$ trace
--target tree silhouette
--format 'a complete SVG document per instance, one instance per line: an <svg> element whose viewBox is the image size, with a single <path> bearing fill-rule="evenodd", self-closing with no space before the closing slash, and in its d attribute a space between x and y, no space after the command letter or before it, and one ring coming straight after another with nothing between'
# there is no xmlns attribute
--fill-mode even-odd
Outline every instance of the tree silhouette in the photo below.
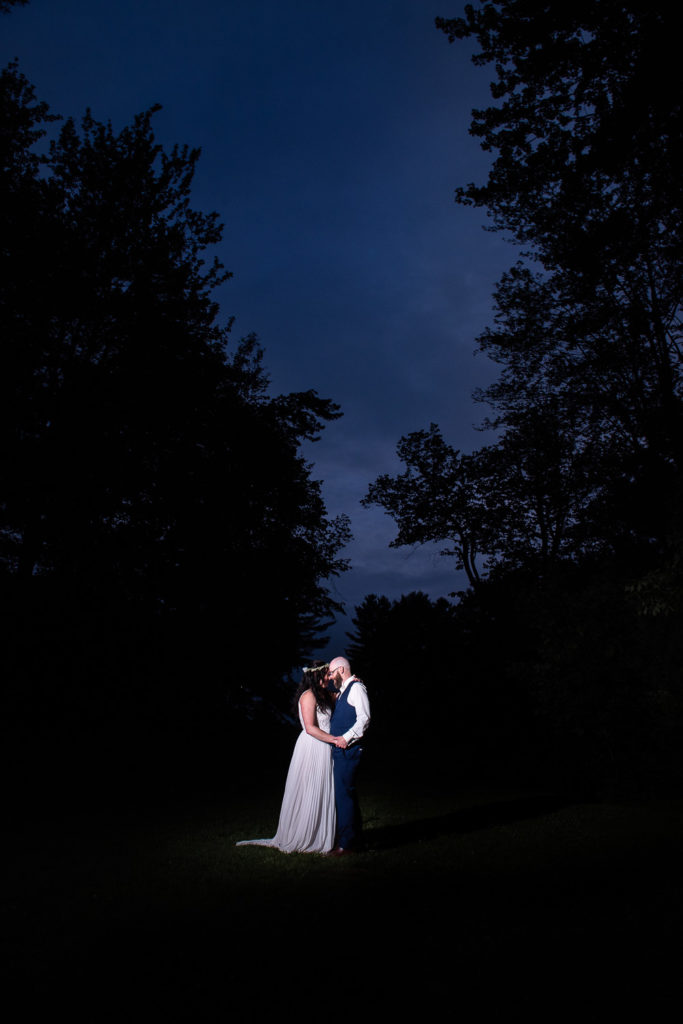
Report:
<svg viewBox="0 0 683 1024"><path fill-rule="evenodd" d="M673 769L671 736L680 736L681 499L683 495L683 370L681 340L681 106L675 77L677 37L672 12L637 1L589 0L571 6L514 0L468 4L461 18L436 20L451 41L473 37L481 46L473 62L495 69L491 106L473 112L471 132L494 157L487 183L458 188L457 202L486 208L494 226L518 244L523 254L495 289L495 323L478 338L479 348L500 367L498 378L474 396L491 410L483 426L495 431L495 441L466 456L450 447L435 424L401 439L397 449L406 471L371 484L364 503L379 505L393 517L399 530L393 544L444 541L471 584L457 609L455 642L480 690L479 723L495 705L496 736L501 739L505 708L527 707L525 728L511 727L503 745L518 733L540 765L562 760L567 775L591 777L625 776L649 758Z"/></svg>
<svg viewBox="0 0 683 1024"><path fill-rule="evenodd" d="M254 656L266 632L273 647L259 680L266 689L309 651L336 607L325 582L347 566L338 552L350 535L346 518L328 519L319 487L300 451L302 440L316 440L325 423L340 416L339 407L311 391L271 397L259 347L253 335L231 347L228 324L220 323L214 291L229 275L209 251L222 237L218 217L191 207L191 185L199 151L177 146L167 152L154 140L151 108L117 133L87 112L79 128L70 118L39 156L36 147L52 117L14 64L0 78L0 172L2 176L0 272L0 454L5 470L0 498L0 545L6 610L17 623L16 672L26 671L43 629L53 656L33 654L37 676L65 657L73 678L90 674L98 646L109 647L117 633L134 633L122 661L156 662L156 672L181 678L197 671L211 707L225 701L228 676L235 687L251 676ZM67 650L85 645L93 655L78 669ZM100 670L113 675L123 670L118 656Z"/></svg>
<svg viewBox="0 0 683 1024"><path fill-rule="evenodd" d="M490 570L533 566L543 574L557 561L590 548L596 539L586 530L584 514L593 500L595 486L591 477L590 454L578 444L577 432L550 397L542 404L532 405L509 421L509 427L497 443L465 456L446 443L436 423L427 431L416 431L398 441L397 454L407 469L397 477L382 475L371 485L361 504L380 506L393 517L399 529L391 547L432 541L448 543L441 553L455 558L455 569L464 569L471 587L477 587Z"/></svg>
<svg viewBox="0 0 683 1024"><path fill-rule="evenodd" d="M370 593L356 608L348 651L355 673L370 682L373 705L373 736L391 736L396 729L410 729L412 744L430 743L430 738L421 731L417 736L411 726L414 721L422 690L427 691L450 675L452 669L455 609L452 603L443 598L433 601L424 593L417 590L392 601Z"/></svg>
<svg viewBox="0 0 683 1024"><path fill-rule="evenodd" d="M365 500L382 505L398 522L397 543L448 539L472 586L480 582L476 554L484 555L484 568L527 565L544 571L559 558L638 548L655 563L677 548L683 462L683 385L680 324L681 239L680 235L681 111L677 89L666 90L651 74L653 53L670 70L675 67L671 15L640 3L587 2L564 9L525 0L467 5L464 17L436 22L450 39L475 37L482 48L474 63L495 65L494 106L473 112L472 132L495 157L487 183L458 189L458 202L486 207L497 226L526 248L528 254L503 277L497 289L495 324L479 338L479 348L501 367L498 380L475 396L493 410L484 425L497 430L497 441L467 457L448 448L435 427L400 440L399 456L408 468L403 476L379 478Z"/></svg>
<svg viewBox="0 0 683 1024"><path fill-rule="evenodd" d="M8 13L13 6L24 5L28 4L28 0L0 0L0 13Z"/></svg>

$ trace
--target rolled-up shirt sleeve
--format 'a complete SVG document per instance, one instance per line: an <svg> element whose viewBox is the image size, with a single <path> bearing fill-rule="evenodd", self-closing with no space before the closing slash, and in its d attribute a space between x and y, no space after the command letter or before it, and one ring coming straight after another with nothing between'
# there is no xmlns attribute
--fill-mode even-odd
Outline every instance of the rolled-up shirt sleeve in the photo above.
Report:
<svg viewBox="0 0 683 1024"><path fill-rule="evenodd" d="M356 679L350 690L348 698L348 703L355 709L357 718L353 726L343 734L344 739L350 744L359 741L366 731L370 722L370 706L366 688L364 684Z"/></svg>

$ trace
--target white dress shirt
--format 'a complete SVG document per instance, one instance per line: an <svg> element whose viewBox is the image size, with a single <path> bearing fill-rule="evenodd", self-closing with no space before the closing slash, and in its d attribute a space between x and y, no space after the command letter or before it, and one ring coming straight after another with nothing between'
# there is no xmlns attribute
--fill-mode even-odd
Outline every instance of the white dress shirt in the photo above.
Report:
<svg viewBox="0 0 683 1024"><path fill-rule="evenodd" d="M370 710L369 701L365 685L353 675L343 681L339 692L340 696L353 681L356 685L352 689L348 697L348 702L356 711L356 721L352 727L343 734L344 739L351 744L361 739L368 727L370 720Z"/></svg>

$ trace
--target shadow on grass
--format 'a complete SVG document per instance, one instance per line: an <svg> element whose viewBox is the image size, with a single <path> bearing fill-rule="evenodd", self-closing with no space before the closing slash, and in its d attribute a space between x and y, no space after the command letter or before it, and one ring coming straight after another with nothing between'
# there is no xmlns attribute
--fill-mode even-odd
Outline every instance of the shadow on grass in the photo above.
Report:
<svg viewBox="0 0 683 1024"><path fill-rule="evenodd" d="M494 801L462 809L443 815L386 825L377 828L367 827L363 830L367 849L377 851L395 849L422 841L466 834L530 818L539 818L560 809L564 803L557 798L550 796L530 796Z"/></svg>

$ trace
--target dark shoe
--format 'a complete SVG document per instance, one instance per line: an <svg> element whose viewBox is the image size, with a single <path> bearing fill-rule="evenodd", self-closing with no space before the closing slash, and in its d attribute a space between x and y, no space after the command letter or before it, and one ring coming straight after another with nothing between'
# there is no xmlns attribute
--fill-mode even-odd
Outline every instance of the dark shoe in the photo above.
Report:
<svg viewBox="0 0 683 1024"><path fill-rule="evenodd" d="M352 855L354 851L353 850L340 847L336 847L325 856L335 856L335 857L348 855Z"/></svg>

